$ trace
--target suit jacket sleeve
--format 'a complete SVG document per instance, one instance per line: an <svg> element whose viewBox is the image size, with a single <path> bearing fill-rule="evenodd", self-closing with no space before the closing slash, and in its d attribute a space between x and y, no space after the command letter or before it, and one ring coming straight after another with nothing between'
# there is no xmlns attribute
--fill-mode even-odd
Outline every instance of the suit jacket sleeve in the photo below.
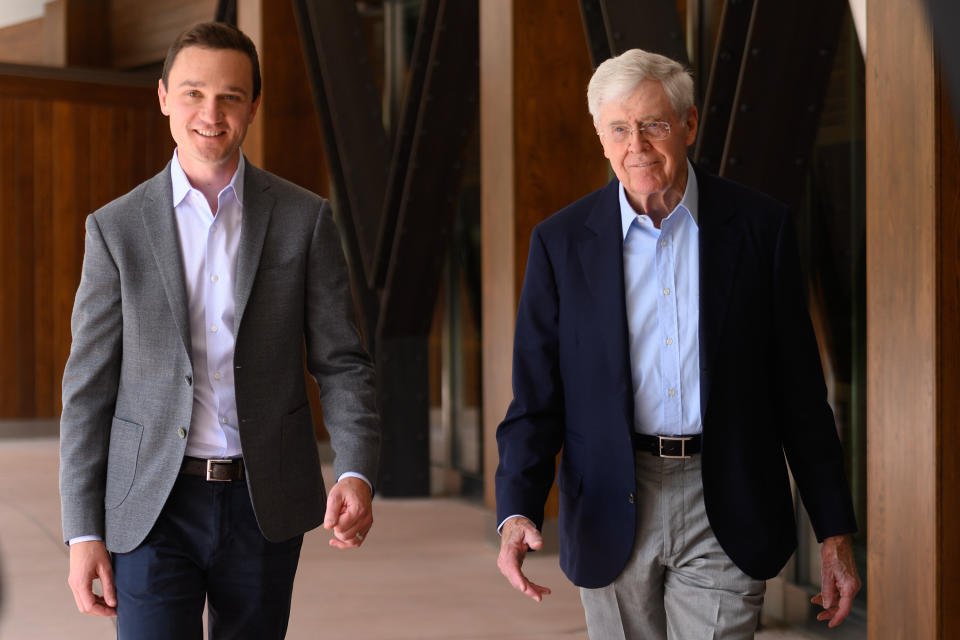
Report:
<svg viewBox="0 0 960 640"><path fill-rule="evenodd" d="M329 203L324 200L314 228L308 257L305 320L307 368L319 384L325 426L329 434L335 454L335 478L348 471L360 473L373 483L376 479L380 441L380 430L375 398L374 368L363 346L356 322L348 272L337 230Z"/></svg>
<svg viewBox="0 0 960 640"><path fill-rule="evenodd" d="M64 541L83 535L104 536L104 499L109 438L120 377L122 346L122 316L119 272L104 240L96 217L92 214L86 219L85 251L80 284L76 295L71 324L72 343L63 378L63 407L61 417L60 460L60 487Z"/></svg>
<svg viewBox="0 0 960 640"><path fill-rule="evenodd" d="M513 399L504 419L497 429L499 460L495 478L498 522L511 515L519 514L530 518L540 529L544 518L544 504L553 482L556 457L563 443L564 425L564 404L559 358L559 300L555 269L540 230L536 227L532 235L521 299L519 303L514 342L513 371Z"/></svg>
<svg viewBox="0 0 960 640"><path fill-rule="evenodd" d="M774 265L775 273L774 313L777 362L775 368L778 372L784 451L818 540L835 535L856 532L856 527L841 445L836 432L834 417L826 399L826 391L817 343L805 302L796 242L789 216L784 216L778 234Z"/></svg>

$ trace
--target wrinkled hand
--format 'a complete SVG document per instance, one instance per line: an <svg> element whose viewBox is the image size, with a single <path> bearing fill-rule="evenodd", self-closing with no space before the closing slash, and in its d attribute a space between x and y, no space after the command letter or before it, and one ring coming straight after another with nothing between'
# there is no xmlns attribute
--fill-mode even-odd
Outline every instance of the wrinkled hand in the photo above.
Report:
<svg viewBox="0 0 960 640"><path fill-rule="evenodd" d="M861 580L856 569L850 535L827 537L821 547L821 577L822 583L821 592L812 598L811 602L823 607L824 611L816 615L819 621L829 620L828 627L835 627L841 623L850 612L855 596L861 587Z"/></svg>
<svg viewBox="0 0 960 640"><path fill-rule="evenodd" d="M370 487L362 480L355 477L345 477L336 483L328 494L326 511L323 526L327 530L333 530L334 538L330 539L329 544L340 549L358 548L363 542L373 524L373 520Z"/></svg>
<svg viewBox="0 0 960 640"><path fill-rule="evenodd" d="M529 519L522 517L516 517L506 520L501 531L501 545L497 563L500 570L514 588L538 602L542 601L543 596L551 593L550 589L536 584L528 580L521 569L528 548L536 550L542 547L543 541L540 533Z"/></svg>
<svg viewBox="0 0 960 640"><path fill-rule="evenodd" d="M82 613L98 616L116 616L116 597L111 562L103 541L77 542L70 546L70 568L68 583L73 593L78 610ZM97 578L101 581L103 596L96 595L92 590L93 580Z"/></svg>

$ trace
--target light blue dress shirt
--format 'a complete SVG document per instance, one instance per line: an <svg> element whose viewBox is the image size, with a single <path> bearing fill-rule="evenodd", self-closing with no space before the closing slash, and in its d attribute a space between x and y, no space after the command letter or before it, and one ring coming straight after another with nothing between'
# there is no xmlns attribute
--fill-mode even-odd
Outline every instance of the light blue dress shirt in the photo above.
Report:
<svg viewBox="0 0 960 640"><path fill-rule="evenodd" d="M634 425L637 432L654 435L690 435L702 432L699 369L699 286L698 193L696 177L688 160L688 179L682 200L656 229L650 217L636 212L629 203L621 183L619 191L623 236L623 259L631 370L633 379Z"/></svg>

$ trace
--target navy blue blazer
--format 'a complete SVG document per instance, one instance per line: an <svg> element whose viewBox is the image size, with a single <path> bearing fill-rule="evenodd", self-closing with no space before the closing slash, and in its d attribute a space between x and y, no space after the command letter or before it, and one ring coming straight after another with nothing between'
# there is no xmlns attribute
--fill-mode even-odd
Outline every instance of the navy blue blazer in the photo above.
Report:
<svg viewBox="0 0 960 640"><path fill-rule="evenodd" d="M796 547L796 526L785 455L818 539L857 530L840 445L826 392L817 345L806 305L795 238L787 208L767 196L695 169L699 187L701 408L703 423L702 473L707 514L716 537L731 559L746 573L759 580L776 576ZM545 500L554 480L556 455L561 452L558 474L561 568L576 585L595 589L611 583L624 567L634 546L636 511L635 454L629 437L633 428L633 401L624 292L621 222L616 178L605 187L577 201L540 223L533 231L515 331L512 402L497 432L499 455L496 484L498 522L513 514L523 514L542 527Z"/></svg>

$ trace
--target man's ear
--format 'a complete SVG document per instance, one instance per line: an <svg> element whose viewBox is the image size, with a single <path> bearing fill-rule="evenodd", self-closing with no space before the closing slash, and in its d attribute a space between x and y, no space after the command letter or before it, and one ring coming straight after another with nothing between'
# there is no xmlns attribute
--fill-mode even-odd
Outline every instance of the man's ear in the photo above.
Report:
<svg viewBox="0 0 960 640"><path fill-rule="evenodd" d="M161 111L165 116L169 116L169 110L167 106L167 99L168 95L162 78L158 82L158 99Z"/></svg>
<svg viewBox="0 0 960 640"><path fill-rule="evenodd" d="M685 123L687 130L686 145L689 146L693 144L696 139L696 135L698 130L698 112L696 106L691 106L688 111Z"/></svg>
<svg viewBox="0 0 960 640"><path fill-rule="evenodd" d="M250 115L248 120L248 124L252 124L253 121L261 103L262 97L262 91L257 97L251 104L251 108Z"/></svg>

